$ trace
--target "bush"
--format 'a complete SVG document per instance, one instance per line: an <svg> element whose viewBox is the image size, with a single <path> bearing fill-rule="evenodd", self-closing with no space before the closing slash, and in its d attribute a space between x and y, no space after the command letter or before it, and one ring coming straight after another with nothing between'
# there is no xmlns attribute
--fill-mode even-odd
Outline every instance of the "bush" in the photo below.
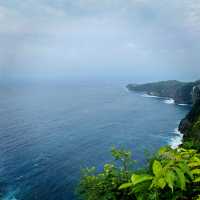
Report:
<svg viewBox="0 0 200 200"><path fill-rule="evenodd" d="M119 190L120 185L126 182L130 179L132 172L131 168L135 161L131 159L131 153L130 151L126 151L122 149L118 150L114 148L113 148L111 152L114 159L113 162L104 165L104 169L101 173L97 173L95 168L94 167L83 170L83 172L81 180L78 188L77 191L78 196L82 199L93 200L119 200L117 199L123 200L130 199L130 195L127 195L126 191Z"/></svg>
<svg viewBox="0 0 200 200"><path fill-rule="evenodd" d="M149 167L144 170L133 170L132 164L136 161L131 159L131 153L128 151L112 149L112 154L114 158L114 162L105 165L103 170L101 173L97 173L95 168L85 169L77 191L80 198L86 200L159 200L179 200L190 199L199 200L200 188L200 155L197 150L180 148L174 150L168 147L162 147L149 162Z"/></svg>
<svg viewBox="0 0 200 200"><path fill-rule="evenodd" d="M154 160L149 173L140 174L134 173L131 178L129 182L121 185L119 189L125 189L129 188L131 193L135 194L136 198L141 200L146 199L170 199L188 199L192 197L196 197L200 191L200 156L196 150L179 148L175 150L168 148L161 148L157 154Z"/></svg>
<svg viewBox="0 0 200 200"><path fill-rule="evenodd" d="M188 149L194 149L198 151L199 153L200 151L200 140L192 138L187 138L187 140L184 140L183 144L182 145L183 148Z"/></svg>

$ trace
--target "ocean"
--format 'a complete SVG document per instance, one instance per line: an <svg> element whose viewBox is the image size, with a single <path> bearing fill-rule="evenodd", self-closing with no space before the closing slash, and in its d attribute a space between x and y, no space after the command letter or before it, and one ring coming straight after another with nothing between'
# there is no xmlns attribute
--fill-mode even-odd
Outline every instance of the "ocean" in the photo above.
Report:
<svg viewBox="0 0 200 200"><path fill-rule="evenodd" d="M112 161L110 150L112 146L121 147L129 149L133 152L133 158L138 160L138 165L144 164L146 160L145 152L153 153L161 146L170 144L173 148L181 142L181 136L177 130L178 123L183 118L190 108L187 106L175 105L172 99L165 99L127 91L124 84L100 83L82 83L26 83L20 84L8 83L0 85L0 186L3 196L3 200L75 200L74 190L79 180L80 174L80 170L85 167L96 166L98 170L101 170L105 162Z"/></svg>

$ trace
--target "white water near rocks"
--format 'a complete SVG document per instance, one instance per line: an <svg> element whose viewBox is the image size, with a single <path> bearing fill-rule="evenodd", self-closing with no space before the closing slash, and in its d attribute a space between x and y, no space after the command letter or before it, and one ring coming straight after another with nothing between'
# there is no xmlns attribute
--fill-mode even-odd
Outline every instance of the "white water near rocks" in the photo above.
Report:
<svg viewBox="0 0 200 200"><path fill-rule="evenodd" d="M140 96L150 98L159 98L159 99L163 97L161 97L147 94L143 94Z"/></svg>
<svg viewBox="0 0 200 200"><path fill-rule="evenodd" d="M164 103L169 104L175 104L175 100L171 98L169 99L164 100Z"/></svg>
<svg viewBox="0 0 200 200"><path fill-rule="evenodd" d="M183 134L177 129L179 128L175 128L174 131L175 136L172 138L171 139L169 143L169 144L173 150L174 149L175 149L182 144L183 136Z"/></svg>
<svg viewBox="0 0 200 200"><path fill-rule="evenodd" d="M179 128L175 128L173 132L174 133L174 137L171 138L169 142L169 146L170 145L172 149L175 149L179 147L182 143L183 139L183 134L177 129ZM167 98L169 99L165 99L163 102L167 104L175 104L175 100L171 98ZM141 95L144 97L151 98L161 98L162 100L162 97L154 96L146 94ZM188 106L188 104L177 104L180 106Z"/></svg>
<svg viewBox="0 0 200 200"><path fill-rule="evenodd" d="M180 106L189 106L189 104L177 104Z"/></svg>
<svg viewBox="0 0 200 200"><path fill-rule="evenodd" d="M143 94L140 96L148 98L153 98L164 99L164 101L163 102L167 104L175 104L175 100L171 98L161 97L147 94Z"/></svg>

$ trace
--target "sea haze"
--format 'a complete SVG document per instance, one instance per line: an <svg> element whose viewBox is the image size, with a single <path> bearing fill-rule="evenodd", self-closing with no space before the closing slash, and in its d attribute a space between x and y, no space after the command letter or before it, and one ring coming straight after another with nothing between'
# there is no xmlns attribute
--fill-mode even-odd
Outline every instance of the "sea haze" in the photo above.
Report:
<svg viewBox="0 0 200 200"><path fill-rule="evenodd" d="M190 107L174 105L165 99L153 98L149 98L126 90L124 84L67 84L5 84L0 87L0 170L1 184L3 188L4 200L74 200L75 198L73 194L75 186L78 182L80 174L80 169L87 166L97 166L99 171L105 162L111 161L111 157L109 152L112 146L120 147L124 147L131 150L135 159L139 161L138 166L145 162L144 152L147 150L151 153L161 146L171 143L173 138L177 139L176 129L180 120L188 111Z"/></svg>

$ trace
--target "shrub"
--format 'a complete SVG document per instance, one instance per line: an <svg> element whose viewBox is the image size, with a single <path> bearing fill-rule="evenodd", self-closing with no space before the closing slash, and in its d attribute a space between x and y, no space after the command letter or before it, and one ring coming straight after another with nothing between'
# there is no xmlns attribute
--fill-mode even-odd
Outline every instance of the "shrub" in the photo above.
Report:
<svg viewBox="0 0 200 200"><path fill-rule="evenodd" d="M131 178L129 182L121 185L119 189L125 189L129 188L131 193L135 194L136 198L140 200L147 199L188 199L195 196L199 194L200 190L199 186L200 180L200 156L196 150L179 148L175 150L168 148L161 148L157 154L154 160L149 173L140 174L134 173Z"/></svg>
<svg viewBox="0 0 200 200"><path fill-rule="evenodd" d="M149 168L142 170L133 170L132 164L136 161L131 159L131 154L129 151L112 149L112 154L114 158L114 162L109 163L105 165L103 171L99 173L96 172L95 168L85 169L77 191L80 198L86 200L176 200L181 200L188 199L199 200L200 188L200 155L197 150L180 148L174 150L168 147L162 147L149 162Z"/></svg>
<svg viewBox="0 0 200 200"><path fill-rule="evenodd" d="M118 150L114 148L112 148L112 155L114 159L113 162L104 165L104 169L101 173L97 173L95 168L88 168L83 171L82 177L78 188L77 191L78 196L82 199L89 200L126 200L130 198L130 196L124 191L118 189L121 184L127 182L130 178L132 173L131 169L133 164L134 164L134 160L131 159L131 153L130 151L126 151L122 149Z"/></svg>

